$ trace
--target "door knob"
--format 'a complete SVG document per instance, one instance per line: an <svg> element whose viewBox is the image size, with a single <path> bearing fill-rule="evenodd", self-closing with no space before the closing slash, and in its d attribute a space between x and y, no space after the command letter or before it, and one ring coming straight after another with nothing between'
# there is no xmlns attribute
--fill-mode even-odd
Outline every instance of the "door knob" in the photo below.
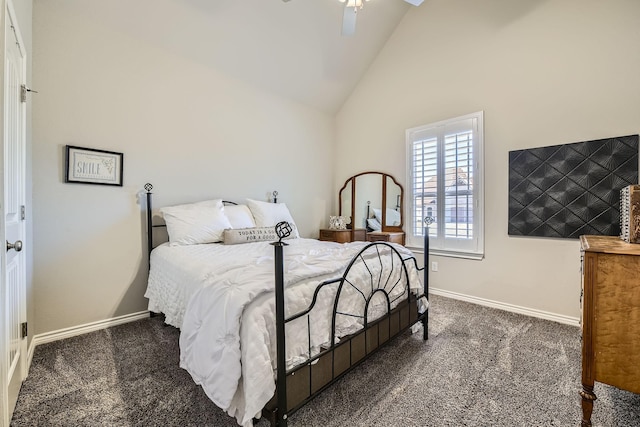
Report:
<svg viewBox="0 0 640 427"><path fill-rule="evenodd" d="M23 244L21 240L18 240L13 244L6 241L6 250L8 251L12 249L13 249L17 252L20 252L22 249Z"/></svg>

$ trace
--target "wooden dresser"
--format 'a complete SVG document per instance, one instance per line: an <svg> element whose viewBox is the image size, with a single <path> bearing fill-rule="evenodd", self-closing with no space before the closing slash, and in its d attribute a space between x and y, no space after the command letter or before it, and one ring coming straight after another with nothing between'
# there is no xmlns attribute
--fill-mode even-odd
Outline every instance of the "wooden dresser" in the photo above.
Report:
<svg viewBox="0 0 640 427"><path fill-rule="evenodd" d="M636 393L640 393L640 244L627 244L618 237L606 236L581 236L582 269L582 389L580 393L582 400L582 426L591 426L591 416L596 395L594 393L594 380Z"/></svg>
<svg viewBox="0 0 640 427"><path fill-rule="evenodd" d="M357 229L353 230L353 238L352 240L351 229L320 229L319 234L319 240L324 241L331 241L341 243L347 243L353 241L366 241L366 234L367 234L365 229Z"/></svg>

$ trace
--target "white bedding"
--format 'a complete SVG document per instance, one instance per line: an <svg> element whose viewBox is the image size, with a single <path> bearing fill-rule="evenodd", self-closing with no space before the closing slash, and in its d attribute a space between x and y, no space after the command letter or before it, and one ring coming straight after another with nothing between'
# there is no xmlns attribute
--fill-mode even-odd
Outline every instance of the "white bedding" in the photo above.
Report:
<svg viewBox="0 0 640 427"><path fill-rule="evenodd" d="M146 294L150 311L163 312L167 323L180 328L181 364L217 405L236 418L239 424L249 426L275 392L275 315L273 290L274 274L274 248L267 241L228 246L220 244L177 246L162 245L152 252L150 277ZM314 290L321 281L341 276L346 265L366 243L339 244L308 239L292 239L284 249L287 317L306 309L312 300ZM310 315L312 352L330 341L331 317L336 286L332 285L319 293L318 303ZM303 317L287 325L287 364L292 366L308 357L307 317ZM341 311L361 312L365 301L354 288L345 286L339 307ZM361 326L359 319L347 316L338 316L338 337L353 332ZM407 263L412 291L422 293L420 276L411 263ZM370 278L368 269L362 265L353 270L355 274ZM398 245L396 249L406 258L412 256L408 250ZM392 292L392 296L402 295L405 287L397 286ZM386 304L379 307L379 315L386 311ZM376 262L367 262L369 268L375 268Z"/></svg>

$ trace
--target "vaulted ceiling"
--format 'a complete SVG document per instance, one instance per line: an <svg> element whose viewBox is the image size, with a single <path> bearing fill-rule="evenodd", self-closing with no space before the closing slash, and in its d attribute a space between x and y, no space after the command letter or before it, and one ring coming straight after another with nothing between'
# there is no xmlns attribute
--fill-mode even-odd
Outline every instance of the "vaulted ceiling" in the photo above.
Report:
<svg viewBox="0 0 640 427"><path fill-rule="evenodd" d="M75 0L74 13L85 14L89 18L127 33L211 67L261 89L333 114L339 109L409 8L413 7L401 0L371 0L358 12L356 34L350 37L341 36L343 4L336 0L221 0L112 0L101 2L90 2Z"/></svg>

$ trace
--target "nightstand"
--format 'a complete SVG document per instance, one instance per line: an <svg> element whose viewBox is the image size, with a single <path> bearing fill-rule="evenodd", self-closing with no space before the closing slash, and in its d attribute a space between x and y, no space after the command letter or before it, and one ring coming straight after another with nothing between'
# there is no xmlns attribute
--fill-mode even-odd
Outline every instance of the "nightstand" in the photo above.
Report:
<svg viewBox="0 0 640 427"><path fill-rule="evenodd" d="M380 241L386 242L397 243L404 245L405 241L405 232L389 232L375 231L367 233L367 240L371 242Z"/></svg>
<svg viewBox="0 0 640 427"><path fill-rule="evenodd" d="M320 229L319 234L319 240L324 241L331 241L339 243L344 243L351 242L351 229ZM354 229L354 241L366 241L366 229Z"/></svg>

